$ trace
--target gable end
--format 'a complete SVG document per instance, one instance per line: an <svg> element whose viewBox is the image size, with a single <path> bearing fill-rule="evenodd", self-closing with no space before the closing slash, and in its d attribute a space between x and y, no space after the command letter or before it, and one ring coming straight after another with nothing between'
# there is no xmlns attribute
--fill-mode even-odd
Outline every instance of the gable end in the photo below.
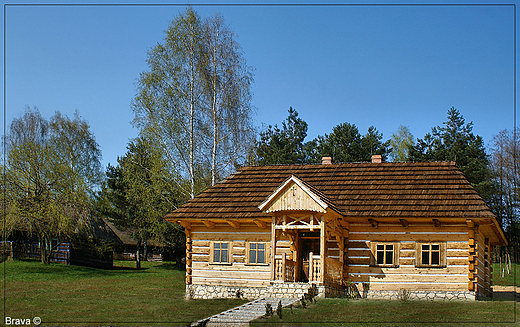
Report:
<svg viewBox="0 0 520 327"><path fill-rule="evenodd" d="M293 175L292 175L257 207L262 211L268 213L279 211L286 211L299 210L312 211L324 213L327 211L328 205L317 195L299 179Z"/></svg>

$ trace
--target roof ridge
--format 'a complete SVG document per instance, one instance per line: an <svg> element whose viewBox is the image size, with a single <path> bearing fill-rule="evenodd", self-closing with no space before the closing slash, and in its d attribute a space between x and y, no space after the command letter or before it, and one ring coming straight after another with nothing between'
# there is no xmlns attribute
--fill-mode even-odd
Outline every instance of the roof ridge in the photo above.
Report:
<svg viewBox="0 0 520 327"><path fill-rule="evenodd" d="M326 168L329 167L347 165L357 165L361 164L372 165L376 166L379 165L405 165L414 164L423 165L440 164L450 166L457 166L455 161L433 161L415 161L393 162L389 162L373 163L368 161L360 162L343 162L327 164L317 163L303 163L281 164L255 165L244 166L239 168L237 171L244 170L248 168L254 168L263 167L267 168L274 167L282 167L297 166L301 167L305 166L322 167Z"/></svg>

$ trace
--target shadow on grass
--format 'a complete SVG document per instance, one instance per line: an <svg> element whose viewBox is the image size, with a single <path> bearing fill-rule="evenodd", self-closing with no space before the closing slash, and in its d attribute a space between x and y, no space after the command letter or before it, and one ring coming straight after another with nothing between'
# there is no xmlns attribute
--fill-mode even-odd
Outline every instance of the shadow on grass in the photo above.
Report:
<svg viewBox="0 0 520 327"><path fill-rule="evenodd" d="M156 269L175 270L185 270L185 268L184 266L180 266L175 262L163 262L162 264L155 266Z"/></svg>
<svg viewBox="0 0 520 327"><path fill-rule="evenodd" d="M19 260L9 261L0 264L5 265L5 277L9 280L16 280L25 279L29 281L42 279L45 280L51 280L55 278L66 279L72 280L83 277L102 277L115 278L123 276L138 276L164 272L169 271L173 272L175 271L180 272L185 270L178 268L174 262L142 262L142 267L138 270L135 266L135 262L116 261L111 269L106 269L83 266L61 264L57 263L43 264L38 260Z"/></svg>
<svg viewBox="0 0 520 327"><path fill-rule="evenodd" d="M110 269L105 269L82 266L61 264L57 263L43 264L39 261L29 260L15 260L2 263L6 265L5 270L5 277L9 280L15 280L24 279L29 281L34 280L52 280L56 278L63 280L72 280L84 277L119 277L123 275L133 275L138 276L144 274L149 274L157 271L154 266L148 267L143 267L138 270L134 267L121 265L114 266Z"/></svg>
<svg viewBox="0 0 520 327"><path fill-rule="evenodd" d="M144 271L149 269L150 268L145 268L141 267L140 269L135 268L137 267L119 266L114 266L110 269L102 269L100 270L115 271L122 271L120 270L127 271L125 270L132 271Z"/></svg>
<svg viewBox="0 0 520 327"><path fill-rule="evenodd" d="M518 293L519 289L516 293L514 289L509 290L507 289L505 290L493 291L493 301L515 301L520 302L520 294Z"/></svg>

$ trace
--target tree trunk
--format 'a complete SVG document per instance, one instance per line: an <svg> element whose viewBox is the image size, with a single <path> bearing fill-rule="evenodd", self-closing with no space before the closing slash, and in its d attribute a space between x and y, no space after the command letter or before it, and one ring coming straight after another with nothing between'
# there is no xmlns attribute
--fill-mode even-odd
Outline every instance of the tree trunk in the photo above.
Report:
<svg viewBox="0 0 520 327"><path fill-rule="evenodd" d="M182 252L177 249L175 249L176 257L176 263L177 269L181 270L182 269L184 268L182 264Z"/></svg>
<svg viewBox="0 0 520 327"><path fill-rule="evenodd" d="M136 268L137 270L141 269L140 252L140 248L142 240L140 239L137 243L136 260Z"/></svg>
<svg viewBox="0 0 520 327"><path fill-rule="evenodd" d="M144 247L143 245L143 255L144 261L148 261L148 255L147 240L145 239L143 243Z"/></svg>
<svg viewBox="0 0 520 327"><path fill-rule="evenodd" d="M41 235L39 239L40 245L41 264L48 264L50 263L50 259L52 252L52 250L50 246L50 239L45 235Z"/></svg>
<svg viewBox="0 0 520 327"><path fill-rule="evenodd" d="M189 75L189 163L190 185L190 197L192 200L195 196L195 82L196 48L195 43L196 41L194 35L193 35L195 27L190 23L189 40L189 64L190 68Z"/></svg>

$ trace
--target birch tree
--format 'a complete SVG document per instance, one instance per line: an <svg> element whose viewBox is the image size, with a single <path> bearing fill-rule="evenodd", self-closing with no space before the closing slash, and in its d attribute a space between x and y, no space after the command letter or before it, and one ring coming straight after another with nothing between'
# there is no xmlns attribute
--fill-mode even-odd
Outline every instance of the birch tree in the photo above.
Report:
<svg viewBox="0 0 520 327"><path fill-rule="evenodd" d="M507 222L513 220L517 219L520 206L518 198L519 190L518 182L519 180L520 164L517 157L520 149L520 138L519 134L509 130L503 130L493 137L491 144L490 167L493 180L496 186L495 213L499 222L504 226L508 226Z"/></svg>
<svg viewBox="0 0 520 327"><path fill-rule="evenodd" d="M490 206L502 227L505 231L509 242L508 246L497 249L498 253L502 255L506 253L511 254L513 261L518 262L520 256L519 239L520 232L519 215L520 206L519 197L519 187L518 183L519 179L520 165L518 161L518 156L520 148L520 135L517 130L503 130L493 137L490 146L490 166L492 181L494 184L494 190Z"/></svg>
<svg viewBox="0 0 520 327"><path fill-rule="evenodd" d="M251 102L250 85L253 79L251 68L246 65L239 45L235 40L235 35L225 24L222 16L217 14L205 20L204 27L204 34L202 58L202 71L204 75L205 104L207 108L209 128L211 161L211 185L214 185L219 177L228 173L233 163L243 162L246 154L254 139L253 130L251 122Z"/></svg>
<svg viewBox="0 0 520 327"><path fill-rule="evenodd" d="M178 177L175 181L176 186L192 199L197 192L195 188L195 182L197 166L201 164L201 141L202 109L201 104L203 92L201 83L200 60L202 33L202 26L200 17L189 7L185 14L174 19L166 31L166 35L163 44L158 44L149 51L147 61L150 71L141 74L138 84L138 91L132 105L135 114L134 125L141 129L141 133L152 139L158 140L164 154ZM183 182L183 177L189 181L188 188Z"/></svg>
<svg viewBox="0 0 520 327"><path fill-rule="evenodd" d="M391 149L390 156L394 162L403 162L407 160L408 156L408 149L414 145L413 141L413 137L408 127L400 125L397 131L391 135L390 141L390 145Z"/></svg>
<svg viewBox="0 0 520 327"><path fill-rule="evenodd" d="M178 177L174 183L191 199L208 185L205 180L208 171L212 185L228 174L235 164L243 161L252 137L250 96L250 85L252 81L251 69L246 66L239 46L234 39L234 35L224 23L222 17L217 15L203 22L192 8L188 8L185 12L174 19L167 30L164 42L157 45L149 51L147 60L150 70L141 74L138 84L138 91L132 105L135 115L134 123L147 138L151 138L158 141L174 175ZM189 180L187 188L183 180Z"/></svg>

